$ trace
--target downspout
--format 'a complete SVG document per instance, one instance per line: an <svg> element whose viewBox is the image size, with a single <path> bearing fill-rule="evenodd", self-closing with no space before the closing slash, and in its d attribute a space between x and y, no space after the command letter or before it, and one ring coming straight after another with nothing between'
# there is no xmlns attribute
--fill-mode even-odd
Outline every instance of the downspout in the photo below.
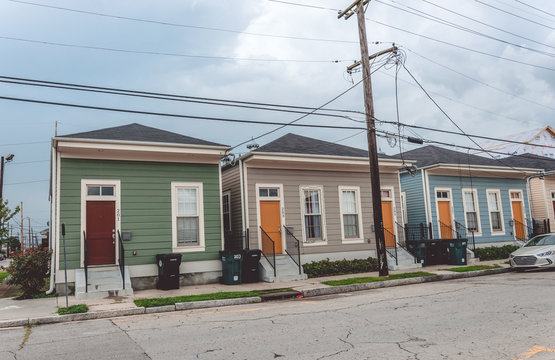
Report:
<svg viewBox="0 0 555 360"><path fill-rule="evenodd" d="M55 264L55 242L54 240L56 237L55 231L57 226L55 217L56 211L57 197L58 195L56 191L57 185L57 172L56 174L57 164L56 160L57 158L57 149L55 145L56 143L54 139L51 149L51 158L50 181L50 199L51 203L50 210L49 237L49 247L53 253L51 254L50 279L49 288L46 292L47 295L53 294L54 290L55 281L54 276L56 267Z"/></svg>
<svg viewBox="0 0 555 360"><path fill-rule="evenodd" d="M242 231L246 236L245 215L245 206L244 195L243 174L243 160L239 159L240 184L241 214ZM245 235L243 238L243 248L245 249L247 248L246 244L247 240Z"/></svg>

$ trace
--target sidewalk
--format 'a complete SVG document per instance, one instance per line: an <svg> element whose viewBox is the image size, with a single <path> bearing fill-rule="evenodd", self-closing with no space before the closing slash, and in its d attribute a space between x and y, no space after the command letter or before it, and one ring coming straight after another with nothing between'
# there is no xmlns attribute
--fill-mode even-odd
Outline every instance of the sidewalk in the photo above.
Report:
<svg viewBox="0 0 555 360"><path fill-rule="evenodd" d="M86 300L78 300L73 296L69 296L69 305L86 304L89 308L89 313L111 312L117 316L118 311L123 311L122 315L134 313L133 309L138 310L133 301L137 299L163 297L204 294L228 291L243 291L291 288L302 293L319 293L325 293L325 289L331 287L321 283L328 280L337 280L356 277L378 276L377 272L352 274L314 278L304 280L275 283L264 283L264 282L235 285L212 284L202 285L184 286L179 289L163 291L155 289L135 291L133 297L116 297ZM65 296L59 296L50 298L25 300L14 300L10 298L0 299L0 322L53 316L57 314L58 307L66 307ZM424 271L439 275L450 274L456 274L450 271L441 270L456 267L449 265L437 265L416 269L390 271L390 274ZM502 260L495 260L476 263L471 265L499 265L504 268L510 267Z"/></svg>

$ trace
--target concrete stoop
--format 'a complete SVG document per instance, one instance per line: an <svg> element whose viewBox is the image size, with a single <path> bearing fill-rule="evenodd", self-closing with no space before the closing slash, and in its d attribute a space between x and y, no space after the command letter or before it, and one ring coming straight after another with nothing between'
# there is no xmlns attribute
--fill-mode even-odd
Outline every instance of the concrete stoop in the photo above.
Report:
<svg viewBox="0 0 555 360"><path fill-rule="evenodd" d="M265 282L282 282L289 281L304 280L308 278L301 266L301 274L299 274L299 269L297 264L287 255L276 255L276 275L274 278L274 271L270 263L262 256L260 263L260 272L261 280Z"/></svg>
<svg viewBox="0 0 555 360"><path fill-rule="evenodd" d="M91 268L88 271L88 288L86 292L85 282L85 273L84 269L76 269L75 274L75 297L80 300L95 299L103 298L111 296L133 296L133 292L128 267L125 265L125 290L123 286L122 276L119 267L113 267Z"/></svg>
<svg viewBox="0 0 555 360"><path fill-rule="evenodd" d="M387 256L388 268L391 270L400 270L411 269L422 268L422 263L417 263L415 257L410 253L406 250L398 246L397 251L397 262L395 258L388 252L395 253L395 249L388 249Z"/></svg>

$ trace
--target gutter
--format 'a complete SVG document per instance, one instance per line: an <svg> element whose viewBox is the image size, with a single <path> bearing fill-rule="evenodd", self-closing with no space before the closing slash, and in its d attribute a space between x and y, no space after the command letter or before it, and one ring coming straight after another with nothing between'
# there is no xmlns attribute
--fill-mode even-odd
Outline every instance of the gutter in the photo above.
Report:
<svg viewBox="0 0 555 360"><path fill-rule="evenodd" d="M49 248L52 249L50 271L50 279L49 288L46 292L47 296L54 292L55 281L54 276L56 267L55 265L56 241L53 240L56 238L55 233L57 224L55 220L57 209L56 210L57 198L57 170L57 143L55 139L52 139L51 156L50 183L51 187L50 192L50 199L51 203L50 210L49 235Z"/></svg>

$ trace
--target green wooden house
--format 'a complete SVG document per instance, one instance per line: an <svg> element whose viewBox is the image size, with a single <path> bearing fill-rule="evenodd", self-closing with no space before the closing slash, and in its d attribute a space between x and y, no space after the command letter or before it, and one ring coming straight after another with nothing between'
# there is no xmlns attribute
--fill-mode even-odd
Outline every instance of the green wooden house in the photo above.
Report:
<svg viewBox="0 0 555 360"><path fill-rule="evenodd" d="M193 284L215 282L221 274L219 252L223 247L220 160L228 147L223 145L137 124L121 126L56 137L52 139L51 180L51 215L50 228L54 252L52 280L60 294L64 291L64 257L63 238L65 243L68 282L74 286L78 298L102 297L110 294L129 295L133 290L155 287L158 274L156 255L169 253L182 254L180 273L181 284ZM65 238L61 233L65 224Z"/></svg>

